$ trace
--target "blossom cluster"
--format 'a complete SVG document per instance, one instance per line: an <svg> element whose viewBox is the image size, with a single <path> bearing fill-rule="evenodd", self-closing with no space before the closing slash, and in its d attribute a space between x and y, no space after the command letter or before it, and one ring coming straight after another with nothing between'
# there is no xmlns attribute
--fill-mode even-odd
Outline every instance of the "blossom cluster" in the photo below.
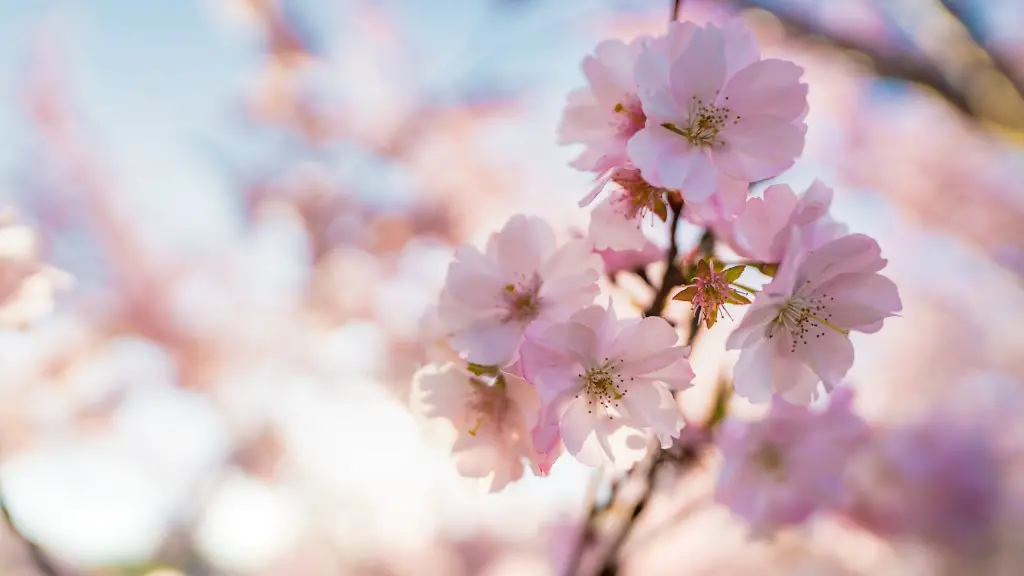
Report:
<svg viewBox="0 0 1024 576"><path fill-rule="evenodd" d="M763 58L751 32L735 22L722 26L672 22L663 36L601 42L581 65L588 84L570 93L559 132L560 142L584 148L571 166L594 174L594 187L579 203L593 208L587 234L563 239L541 218L515 214L483 247L461 246L454 254L436 309L425 322L433 362L414 376L415 399L425 417L447 421L457 434L451 449L459 472L498 490L530 470L543 476L564 452L586 465L628 470L656 443L666 450L680 440L684 424L678 393L693 385L689 343L654 305L646 314L626 314L600 291L600 275L639 269L662 255L646 235L645 224L660 220L674 225L679 217L704 228L713 241L667 255L689 254L665 264L678 274L665 274L675 300L690 302L694 317L711 330L721 315L747 307L727 340L727 349L739 351L732 382L736 394L755 404L771 404L767 417L754 423L725 417L713 432L724 459L717 495L759 533L806 520L815 510L837 509L846 503L845 470L850 454L870 436L870 428L852 412L852 390L840 387L855 360L851 332L873 333L902 308L895 284L880 273L887 264L875 239L850 232L828 214L834 192L818 180L799 195L785 183L768 186L760 197L750 197L751 184L777 177L794 165L804 149L808 88L796 63ZM810 403L831 393L826 411L809 408ZM760 290L738 281L760 274Z"/></svg>

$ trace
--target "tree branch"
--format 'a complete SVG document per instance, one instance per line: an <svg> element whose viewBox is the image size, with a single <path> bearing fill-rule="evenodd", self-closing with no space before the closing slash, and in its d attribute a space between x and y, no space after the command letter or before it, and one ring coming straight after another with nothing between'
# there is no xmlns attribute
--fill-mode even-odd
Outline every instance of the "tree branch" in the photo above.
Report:
<svg viewBox="0 0 1024 576"><path fill-rule="evenodd" d="M660 316L664 310L671 290L682 283L684 278L676 262L679 252L677 240L677 235L683 204L670 199L670 212L669 216L672 220L670 236L670 244L665 259L666 268L663 275L661 283L650 306L645 311L643 316Z"/></svg>
<svg viewBox="0 0 1024 576"><path fill-rule="evenodd" d="M1007 79L1013 87L1018 97L1024 102L1024 73L1007 59L998 48L993 45L974 22L963 6L961 0L938 0L948 14L960 23L977 46L983 50L997 71Z"/></svg>
<svg viewBox="0 0 1024 576"><path fill-rule="evenodd" d="M964 91L948 80L939 68L931 60L906 54L896 54L862 42L852 37L840 35L820 25L817 21L793 10L785 10L777 8L762 0L721 0L721 2L739 9L749 9L754 8L768 11L776 17L791 36L808 39L814 37L825 39L831 45L841 49L856 51L870 60L877 75L929 87L961 112L973 118L978 116L972 108Z"/></svg>

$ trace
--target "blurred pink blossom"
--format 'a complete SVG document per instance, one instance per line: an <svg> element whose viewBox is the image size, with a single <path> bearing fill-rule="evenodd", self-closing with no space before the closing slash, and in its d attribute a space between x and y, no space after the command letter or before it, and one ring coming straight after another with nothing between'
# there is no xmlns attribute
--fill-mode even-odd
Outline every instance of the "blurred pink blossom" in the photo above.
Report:
<svg viewBox="0 0 1024 576"><path fill-rule="evenodd" d="M509 374L492 383L459 368L453 363L442 367L428 366L420 370L414 378L414 388L427 418L446 418L458 434L451 449L459 473L466 477L483 478L488 489L495 491L503 489L507 484L522 477L524 469L523 458L530 459L538 467L530 433L537 424L540 408L540 401L534 389L522 378Z"/></svg>
<svg viewBox="0 0 1024 576"><path fill-rule="evenodd" d="M779 527L802 523L817 511L832 508L845 502L849 494L843 480L848 461L867 439L870 433L867 424L852 412L853 393L848 387L832 394L827 410L819 413L807 407L791 404L778 395L774 396L768 416L759 421L743 421L731 417L725 422L717 440L724 460L714 497L749 523L752 535L765 537Z"/></svg>

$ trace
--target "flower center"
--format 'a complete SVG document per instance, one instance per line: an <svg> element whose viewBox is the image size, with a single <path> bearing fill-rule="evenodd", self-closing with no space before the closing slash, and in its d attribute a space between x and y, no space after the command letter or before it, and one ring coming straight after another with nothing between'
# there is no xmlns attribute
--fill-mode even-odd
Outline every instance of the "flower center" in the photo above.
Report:
<svg viewBox="0 0 1024 576"><path fill-rule="evenodd" d="M734 125L740 121L740 116L732 117L731 109L725 106L717 106L711 103L705 103L695 95L690 104L689 115L684 124L678 126L671 123L662 123L663 127L687 139L691 145L700 148L709 148L726 144L720 137L720 132L730 120Z"/></svg>
<svg viewBox="0 0 1024 576"><path fill-rule="evenodd" d="M835 298L825 294L817 296L793 296L786 300L784 306L780 308L768 329L767 337L771 339L781 330L788 336L791 342L791 351L795 352L799 346L806 346L809 338L817 339L825 335L825 330L830 329L846 337L850 332L835 325L830 321L833 315L829 310L828 305Z"/></svg>
<svg viewBox="0 0 1024 576"><path fill-rule="evenodd" d="M640 171L634 168L619 168L611 179L622 188L625 193L615 198L616 208L628 219L640 219L648 213L656 210L657 204L663 200L663 189L652 186L642 178Z"/></svg>
<svg viewBox="0 0 1024 576"><path fill-rule="evenodd" d="M760 445L753 455L753 461L761 470L765 475L779 482L784 482L787 477L785 466L785 461L782 452L776 445L769 443L765 443Z"/></svg>
<svg viewBox="0 0 1024 576"><path fill-rule="evenodd" d="M617 364L622 364L621 360L615 361L605 358L604 363L599 366L589 368L582 374L577 375L581 379L582 389L580 393L587 395L589 405L588 412L592 414L595 402L606 411L610 408L614 408L627 392L623 378L618 372Z"/></svg>
<svg viewBox="0 0 1024 576"><path fill-rule="evenodd" d="M504 383L500 381L492 385L482 380L474 378L471 382L474 391L470 395L467 405L471 420L475 419L475 425L467 432L472 436L476 436L483 431L492 431L500 436L504 428L507 415L510 407L510 403L505 391Z"/></svg>
<svg viewBox="0 0 1024 576"><path fill-rule="evenodd" d="M528 322L536 318L540 314L541 302L539 294L542 281L538 273L515 284L511 283L505 285L502 297L506 311L503 321L508 322Z"/></svg>
<svg viewBox="0 0 1024 576"><path fill-rule="evenodd" d="M617 134L624 139L628 139L638 132L643 129L646 123L646 116L643 111L639 98L634 95L629 95L623 101L616 103L614 108L615 116L613 117L612 124Z"/></svg>

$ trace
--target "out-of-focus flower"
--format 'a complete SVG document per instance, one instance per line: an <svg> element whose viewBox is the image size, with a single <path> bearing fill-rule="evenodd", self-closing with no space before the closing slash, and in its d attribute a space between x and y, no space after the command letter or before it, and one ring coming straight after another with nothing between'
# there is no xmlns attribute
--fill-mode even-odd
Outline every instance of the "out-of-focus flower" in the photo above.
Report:
<svg viewBox="0 0 1024 576"><path fill-rule="evenodd" d="M646 119L636 92L634 77L634 66L644 38L639 38L627 44L615 39L603 41L595 48L595 52L584 59L582 67L588 81L587 87L577 89L570 93L559 131L560 144L580 143L585 145L585 151L570 164L581 170L603 173L610 169L627 163L626 145L630 138L644 127Z"/></svg>
<svg viewBox="0 0 1024 576"><path fill-rule="evenodd" d="M767 188L762 198L750 199L732 226L732 247L740 255L763 262L776 264L781 262L787 252L791 228L798 229L798 240L806 251L815 250L823 244L847 233L846 226L833 220L828 214L834 191L816 179L799 199L788 185L774 185Z"/></svg>
<svg viewBox="0 0 1024 576"><path fill-rule="evenodd" d="M51 311L56 291L69 286L73 280L68 274L46 265L39 260L38 236L31 228L18 223L16 214L10 210L1 210L0 215L0 325L13 328L23 328L31 321Z"/></svg>
<svg viewBox="0 0 1024 576"><path fill-rule="evenodd" d="M609 182L616 184L614 192L592 212L589 230L589 236L596 249L631 250L643 248L647 240L641 229L646 217L653 214L663 221L668 219L668 208L665 198L665 190L651 186L633 166L623 166L612 169L605 177L601 178L591 193L580 202L581 207L589 205Z"/></svg>
<svg viewBox="0 0 1024 576"><path fill-rule="evenodd" d="M877 273L887 264L876 241L865 235L849 235L832 241L809 253L805 253L797 239L798 231L791 228L790 250L771 283L759 294L736 330L729 337L726 348L741 351L734 369L734 383L737 393L753 402L766 402L774 391L795 402L806 403L816 397L819 381L829 390L839 384L853 363L854 351L848 335L853 330L868 333L878 332L884 319L901 310L902 304L894 282Z"/></svg>
<svg viewBox="0 0 1024 576"><path fill-rule="evenodd" d="M861 526L883 537L913 539L955 552L982 552L981 547L991 542L1003 495L1001 463L991 433L982 426L971 426L945 418L934 417L920 423L876 431L870 446L851 467L850 481L855 497L844 509L845 515Z"/></svg>
<svg viewBox="0 0 1024 576"><path fill-rule="evenodd" d="M694 376L688 362L688 348L678 345L678 334L664 319L657 317L618 319L612 307L607 309L594 305L581 310L564 323L551 326L530 335L524 343L522 353L524 374L536 387L544 403L554 407L561 436L567 450L583 463L593 466L607 465L625 469L643 455L646 445L641 436L654 432L666 446L685 424L672 392L689 387Z"/></svg>
<svg viewBox="0 0 1024 576"><path fill-rule="evenodd" d="M673 297L674 300L687 301L691 302L697 313L701 315L708 329L714 325L721 312L725 312L724 304L734 304L739 305L750 304L750 300L746 297L742 291L732 286L742 273L746 266L740 265L725 269L721 263L714 260L710 266L707 261L703 259L698 262L696 277L692 285L687 286Z"/></svg>
<svg viewBox="0 0 1024 576"><path fill-rule="evenodd" d="M541 219L517 215L512 217L501 231L491 237L484 252L468 246L460 247L449 269L439 308L440 321L451 338L451 345L473 363L485 365L509 364L515 361L517 350L528 325L535 322L560 321L592 302L599 292L597 282L600 263L585 241L573 240L558 248L551 227Z"/></svg>
<svg viewBox="0 0 1024 576"><path fill-rule="evenodd" d="M705 203L717 192L745 186L751 182L776 176L792 165L803 149L806 126L803 120L807 107L807 86L798 81L804 70L792 63L774 59L760 60L758 47L751 33L738 25L700 27L688 22L674 22L666 35L646 43L638 58L635 71L638 92L646 118L645 128L636 134L628 144L628 156L652 185L681 191L688 202Z"/></svg>
<svg viewBox="0 0 1024 576"><path fill-rule="evenodd" d="M852 391L844 387L831 396L829 408L821 413L804 406L792 405L776 394L767 417L759 421L726 420L717 441L724 459L714 497L749 523L752 535L763 536L782 526L802 523L817 511L842 505L850 496L843 480L848 461L870 436L870 427L852 411Z"/></svg>
<svg viewBox="0 0 1024 576"><path fill-rule="evenodd" d="M463 476L483 479L490 490L495 491L522 477L524 470L523 459L537 460L534 453L531 432L537 423L541 407L539 398L533 388L523 379L506 373L492 382L460 369L454 363L440 367L432 365L419 370L414 378L414 388L419 396L417 403L423 407L425 417L447 419L458 433L451 449L457 469Z"/></svg>

